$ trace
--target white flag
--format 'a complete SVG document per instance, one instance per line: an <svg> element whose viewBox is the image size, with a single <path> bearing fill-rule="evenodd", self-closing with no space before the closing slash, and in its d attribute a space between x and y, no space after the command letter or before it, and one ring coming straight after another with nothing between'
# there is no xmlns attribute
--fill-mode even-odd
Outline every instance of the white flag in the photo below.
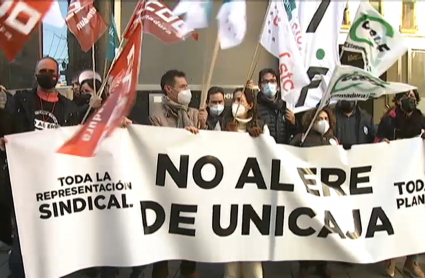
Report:
<svg viewBox="0 0 425 278"><path fill-rule="evenodd" d="M246 0L230 0L223 3L218 13L217 17L219 29L218 35L219 37L221 49L225 49L233 47L241 44L245 36L246 32Z"/></svg>
<svg viewBox="0 0 425 278"><path fill-rule="evenodd" d="M408 50L407 40L402 36L400 32L389 23L367 2L361 2L343 48L344 51L356 52L361 54L365 65L364 69L378 76L382 75L386 71Z"/></svg>
<svg viewBox="0 0 425 278"><path fill-rule="evenodd" d="M297 4L295 0L283 0L286 12L288 16L288 18L294 37L298 47L300 51L300 53L303 53L303 30L302 32L301 26L298 15L298 8Z"/></svg>
<svg viewBox="0 0 425 278"><path fill-rule="evenodd" d="M211 0L181 0L178 4L173 11L173 14L180 16L185 14L185 22L189 29L200 29L208 27L209 21L212 11L212 6L213 4Z"/></svg>
<svg viewBox="0 0 425 278"><path fill-rule="evenodd" d="M320 101L327 88L335 66L340 64L338 42L338 36L341 28L346 1L296 1L301 28L303 32L303 51L304 65L307 71L311 81L308 87L305 87L300 93L294 111L295 113L304 111L315 107Z"/></svg>
<svg viewBox="0 0 425 278"><path fill-rule="evenodd" d="M65 26L65 21L62 15L59 4L57 0L54 0L50 8L43 18L43 23L46 24L59 28L61 28Z"/></svg>
<svg viewBox="0 0 425 278"><path fill-rule="evenodd" d="M287 102L287 106L290 108L294 107L297 97L291 97L295 95L290 92L299 92L305 86L309 84L309 81L306 70L303 66L303 61L292 32L284 6L283 1L270 1L265 20L260 40L262 46L273 55L279 59L279 75L282 97Z"/></svg>

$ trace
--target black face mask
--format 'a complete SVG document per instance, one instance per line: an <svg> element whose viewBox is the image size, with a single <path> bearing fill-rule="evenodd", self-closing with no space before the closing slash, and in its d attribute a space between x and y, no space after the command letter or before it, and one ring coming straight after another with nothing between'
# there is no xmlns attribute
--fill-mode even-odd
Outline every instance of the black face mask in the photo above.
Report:
<svg viewBox="0 0 425 278"><path fill-rule="evenodd" d="M90 100L91 96L90 94L81 94L79 95L74 97L74 99L76 103L78 106L86 104L88 104Z"/></svg>
<svg viewBox="0 0 425 278"><path fill-rule="evenodd" d="M58 81L58 76L50 73L39 73L41 74L37 74L36 77L37 82L41 89L48 90L52 90L57 85Z"/></svg>
<svg viewBox="0 0 425 278"><path fill-rule="evenodd" d="M410 113L414 111L416 107L416 100L412 98L406 98L401 100L401 109L407 113Z"/></svg>
<svg viewBox="0 0 425 278"><path fill-rule="evenodd" d="M343 111L345 113L349 113L353 111L356 105L356 102L354 101L350 101L342 100L341 102L340 100L339 106L342 112Z"/></svg>

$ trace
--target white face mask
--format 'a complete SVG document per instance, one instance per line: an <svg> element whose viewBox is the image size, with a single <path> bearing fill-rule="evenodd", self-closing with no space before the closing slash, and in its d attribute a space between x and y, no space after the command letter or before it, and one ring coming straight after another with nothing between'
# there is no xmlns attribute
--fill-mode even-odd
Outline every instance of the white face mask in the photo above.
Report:
<svg viewBox="0 0 425 278"><path fill-rule="evenodd" d="M328 121L324 120L320 120L320 121L314 124L314 129L318 132L323 135L329 130L330 126Z"/></svg>
<svg viewBox="0 0 425 278"><path fill-rule="evenodd" d="M178 93L177 100L179 104L184 105L189 105L190 101L191 101L192 95L190 89L186 89L188 90L181 91Z"/></svg>
<svg viewBox="0 0 425 278"><path fill-rule="evenodd" d="M209 108L211 114L215 116L218 116L222 114L220 113L222 113L224 109L224 105L214 105Z"/></svg>
<svg viewBox="0 0 425 278"><path fill-rule="evenodd" d="M265 96L271 98L269 97L274 97L276 95L277 91L277 84L274 84L268 83L264 86L263 93Z"/></svg>
<svg viewBox="0 0 425 278"><path fill-rule="evenodd" d="M244 116L247 112L245 106L234 103L233 105L232 103L232 113L234 117L239 117Z"/></svg>

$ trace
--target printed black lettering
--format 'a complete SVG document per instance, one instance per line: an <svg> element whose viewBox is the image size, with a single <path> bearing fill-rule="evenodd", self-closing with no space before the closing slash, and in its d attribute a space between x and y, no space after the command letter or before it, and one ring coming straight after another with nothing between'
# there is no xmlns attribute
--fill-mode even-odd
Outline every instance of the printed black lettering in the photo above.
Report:
<svg viewBox="0 0 425 278"><path fill-rule="evenodd" d="M242 220L242 235L250 235L250 225L252 221L258 230L262 235L269 235L270 233L271 208L271 205L262 205L262 217L259 216L251 205L243 205Z"/></svg>
<svg viewBox="0 0 425 278"><path fill-rule="evenodd" d="M322 0L320 4L312 18L312 19L307 28L306 33L315 33L321 22L330 4L330 0Z"/></svg>
<svg viewBox="0 0 425 278"><path fill-rule="evenodd" d="M171 204L171 209L169 231L170 234L175 234L194 237L195 235L196 230L194 229L185 228L179 227L179 224L189 224L193 225L195 222L195 217L189 217L181 216L181 213L196 213L197 211L197 205L196 205Z"/></svg>
<svg viewBox="0 0 425 278"><path fill-rule="evenodd" d="M358 176L361 174L370 173L372 168L372 166L364 166L362 167L354 167L351 169L350 180L350 195L371 194L373 193L373 189L371 186L358 188L360 187L357 186L362 183L369 183L370 181L369 175L361 177Z"/></svg>
<svg viewBox="0 0 425 278"><path fill-rule="evenodd" d="M423 181L421 180L417 180L416 183L416 192L418 192L423 191L425 186Z"/></svg>
<svg viewBox="0 0 425 278"><path fill-rule="evenodd" d="M301 207L296 209L290 213L288 222L289 230L294 234L298 236L305 237L313 235L316 231L311 227L306 228L304 229L300 227L299 227L297 222L299 217L303 216L307 216L311 218L311 219L315 217L316 213L310 208L306 207Z"/></svg>
<svg viewBox="0 0 425 278"><path fill-rule="evenodd" d="M180 188L187 188L188 171L189 157L188 155L180 155L180 165L178 170L167 154L158 154L157 164L156 179L156 186L165 186L166 173L168 173L173 180L176 185Z"/></svg>
<svg viewBox="0 0 425 278"><path fill-rule="evenodd" d="M61 216L65 215L65 213L71 214L72 212L72 205L71 200L67 200L65 201L59 202L59 212Z"/></svg>
<svg viewBox="0 0 425 278"><path fill-rule="evenodd" d="M74 213L80 212L84 210L86 207L86 203L84 199L80 198L76 198L72 200L73 202Z"/></svg>
<svg viewBox="0 0 425 278"><path fill-rule="evenodd" d="M393 184L395 185L393 186L397 186L398 187L399 195L402 195L403 194L403 190L402 186L406 185L405 184L405 182L397 182Z"/></svg>
<svg viewBox="0 0 425 278"><path fill-rule="evenodd" d="M52 216L52 212L49 209L50 205L48 204L43 204L39 206L40 218L43 219L48 219Z"/></svg>
<svg viewBox="0 0 425 278"><path fill-rule="evenodd" d="M344 170L336 168L322 168L321 171L321 182L325 185L333 189L341 196L345 196L346 194L341 187L344 183L346 180L346 174ZM324 196L330 196L330 192L328 190L324 190Z"/></svg>
<svg viewBox="0 0 425 278"><path fill-rule="evenodd" d="M238 221L238 205L234 204L232 204L230 210L230 222L227 228L222 228L221 223L221 205L213 205L212 226L213 231L217 236L221 237L225 237L230 235L233 234L237 227Z"/></svg>
<svg viewBox="0 0 425 278"><path fill-rule="evenodd" d="M38 193L37 192L36 197L37 202L42 201L43 201L43 194L42 193Z"/></svg>
<svg viewBox="0 0 425 278"><path fill-rule="evenodd" d="M337 233L341 238L341 239L345 239L345 236L338 224L333 216L330 211L325 211L324 221L324 225L320 232L319 231L318 237L322 238L326 238L329 234L333 233Z"/></svg>
<svg viewBox="0 0 425 278"><path fill-rule="evenodd" d="M347 231L346 236L351 239L359 239L362 234L362 223L361 221L360 210L358 209L352 211L354 226L355 230L353 231Z"/></svg>
<svg viewBox="0 0 425 278"><path fill-rule="evenodd" d="M110 195L109 201L108 202L107 209L110 209L115 207L115 208L119 209L121 208L120 204L115 195Z"/></svg>
<svg viewBox="0 0 425 278"><path fill-rule="evenodd" d="M400 209L403 205L404 207L404 198L398 198L397 200L396 198L397 204L397 209Z"/></svg>
<svg viewBox="0 0 425 278"><path fill-rule="evenodd" d="M313 188L317 186L316 179L312 178L307 178L306 176L316 175L317 173L317 169L315 168L297 168L298 172L298 173L306 188L307 193L311 194L315 196L320 196L320 191Z"/></svg>
<svg viewBox="0 0 425 278"><path fill-rule="evenodd" d="M280 175L281 165L281 161L277 159L273 159L272 161L271 178L271 185L270 189L276 191L282 191L293 192L294 190L294 184L284 183L280 183Z"/></svg>
<svg viewBox="0 0 425 278"><path fill-rule="evenodd" d="M389 219L381 207L374 207L372 211L368 227L367 229L365 238L373 238L375 233L375 232L386 231L388 235L394 235L394 230L392 225ZM379 220L382 224L377 224Z"/></svg>
<svg viewBox="0 0 425 278"><path fill-rule="evenodd" d="M152 234L159 230L161 228L165 221L165 213L164 209L159 203L152 201L142 201L140 202L141 208L142 219L144 234L147 235ZM155 214L155 220L153 224L152 225L148 225L147 221L146 210L152 210Z"/></svg>
<svg viewBox="0 0 425 278"><path fill-rule="evenodd" d="M301 89L300 95L295 106L296 107L300 107L304 106L308 93L309 89L315 89L319 87L323 79L321 75L326 75L329 70L328 68L320 67L311 67L307 70L307 74L309 78L310 82L310 84L306 86ZM316 77L316 74L320 76L320 78L313 81L314 77Z"/></svg>
<svg viewBox="0 0 425 278"><path fill-rule="evenodd" d="M412 181L408 181L406 185L406 191L410 194L414 193L415 191L415 187L416 189L415 183Z"/></svg>
<svg viewBox="0 0 425 278"><path fill-rule="evenodd" d="M62 177L58 178L59 182L60 181L62 187L64 184L64 179L66 178Z"/></svg>
<svg viewBox="0 0 425 278"><path fill-rule="evenodd" d="M377 48L377 50L381 52L385 51L389 51L390 49L387 44L381 44L383 45L378 45Z"/></svg>
<svg viewBox="0 0 425 278"><path fill-rule="evenodd" d="M284 230L284 222L285 210L285 206L277 206L276 210L276 214L275 231L275 236L283 236Z"/></svg>
<svg viewBox="0 0 425 278"><path fill-rule="evenodd" d="M94 200L94 204L96 208L102 210L106 208L106 205L102 204L99 203L100 200L103 200L101 201L105 200L105 196L101 195L97 196L96 196Z"/></svg>
<svg viewBox="0 0 425 278"><path fill-rule="evenodd" d="M247 160L240 176L238 180L235 188L238 189L242 189L246 183L251 183L256 184L258 189L261 189L266 190L267 188L262 174L257 160L256 158L251 157L247 159ZM251 171L253 172L253 176L248 176L250 172Z"/></svg>
<svg viewBox="0 0 425 278"><path fill-rule="evenodd" d="M193 177L194 181L200 188L207 189L212 189L219 185L223 178L224 173L224 169L222 164L219 159L213 156L205 156L198 159L193 168ZM202 176L202 171L203 167L208 164L211 164L215 169L215 174L214 178L210 181L206 181Z"/></svg>

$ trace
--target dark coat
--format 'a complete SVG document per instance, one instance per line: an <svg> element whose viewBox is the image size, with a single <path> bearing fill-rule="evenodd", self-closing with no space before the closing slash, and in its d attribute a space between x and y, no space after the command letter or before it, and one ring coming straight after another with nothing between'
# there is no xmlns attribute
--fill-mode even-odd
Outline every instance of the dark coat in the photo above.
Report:
<svg viewBox="0 0 425 278"><path fill-rule="evenodd" d="M37 90L35 87L34 89L18 91L13 96L8 94L8 99L6 105L6 109L13 117L15 133L26 132L35 130L34 121L35 123L35 113L34 115L36 104L34 103L34 99L33 95L36 94ZM71 126L78 125L81 118L77 107L74 102L65 97L58 93L59 103L62 105L64 113L64 122L63 126Z"/></svg>
<svg viewBox="0 0 425 278"><path fill-rule="evenodd" d="M362 144L373 143L375 139L375 135L376 133L372 118L366 111L362 109L358 106L356 106L355 115L351 116L356 118L357 131L356 138L353 138L353 142L356 144ZM336 138L341 141L343 131L341 126L343 121L347 120L346 115L342 113L339 109L335 109L336 123L336 129L334 133ZM346 142L341 142L344 143Z"/></svg>
<svg viewBox="0 0 425 278"><path fill-rule="evenodd" d="M331 137L325 137L316 131L312 129L309 133L305 139L303 144L301 146L301 139L303 135L303 133L298 134L291 140L290 145L301 147L313 147L320 146L331 145L330 140L331 139L337 140L335 138Z"/></svg>
<svg viewBox="0 0 425 278"><path fill-rule="evenodd" d="M422 130L425 130L425 119L422 113L419 109L415 109L409 117L406 117L406 114L399 108L397 107L387 112L382 118L379 124L376 136L376 143L384 139L392 140L413 138L420 135Z"/></svg>
<svg viewBox="0 0 425 278"><path fill-rule="evenodd" d="M276 101L272 102L265 97L262 92L259 92L257 96L258 110L258 114L263 123L268 126L268 128L270 131L270 135L275 139L276 143L281 144L289 144L292 137L296 134L297 130L297 125L292 125L285 119L285 115L287 110L286 106L286 102L284 101L278 96Z"/></svg>

